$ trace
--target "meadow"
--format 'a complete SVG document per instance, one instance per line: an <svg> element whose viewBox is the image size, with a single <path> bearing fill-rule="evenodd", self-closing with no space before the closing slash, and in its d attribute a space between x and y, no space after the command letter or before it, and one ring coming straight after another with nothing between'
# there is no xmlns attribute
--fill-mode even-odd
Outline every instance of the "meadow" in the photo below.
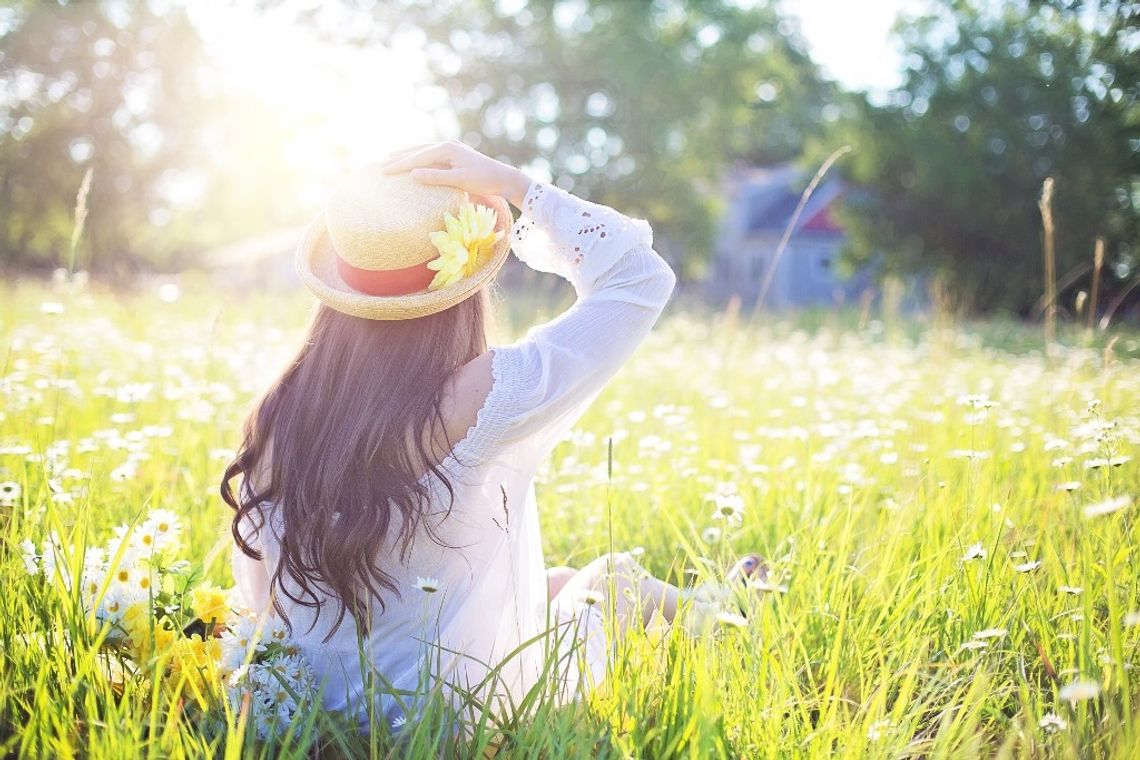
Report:
<svg viewBox="0 0 1140 760"><path fill-rule="evenodd" d="M797 757L1140 757L1140 599L1137 512L1140 495L1140 348L1136 334L1116 332L1089 342L1081 330L1064 331L1054 356L1046 358L1036 327L955 324L946 319L746 316L674 307L539 472L537 484L547 565L580 565L608 550L636 550L645 568L680 585L710 580L741 552L758 551L772 565L768 587L744 596L745 618L725 617L705 636L690 636L678 626L626 638L604 688L581 705L555 710L540 701L518 719L479 733L473 755L497 740L500 757L778 758ZM0 755L36 757L434 756L444 745L432 725L408 726L397 745L382 726L367 740L352 735L331 716L307 708L283 741L264 741L207 686L201 714L184 692L159 688L161 664L129 669L97 654L108 632L86 624L75 594L36 570L51 530L66 548L98 545L157 510L170 510L181 526L176 555L191 566L185 581L229 587L230 512L216 490L249 404L291 357L313 305L309 297L150 288L126 295L70 285L6 285L0 293L0 649ZM507 340L526 326L515 314L491 337ZM716 495L739 495L721 510Z"/></svg>

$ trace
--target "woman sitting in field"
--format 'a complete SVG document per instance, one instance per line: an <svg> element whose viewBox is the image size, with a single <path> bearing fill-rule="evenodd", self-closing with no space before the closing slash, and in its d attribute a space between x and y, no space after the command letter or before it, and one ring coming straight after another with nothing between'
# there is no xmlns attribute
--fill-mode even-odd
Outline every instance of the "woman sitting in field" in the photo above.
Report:
<svg viewBox="0 0 1140 760"><path fill-rule="evenodd" d="M581 199L454 141L406 149L352 174L341 183L297 250L299 276L321 301L298 356L264 395L245 424L243 446L225 474L222 495L234 509L234 576L248 607L280 613L324 686L325 708L351 711L368 731L368 685L373 684L376 710L390 723L414 718L415 703L406 699L427 674L452 698L465 691L517 701L540 680L548 657L561 656L557 693L566 697L603 681L610 645L603 630L598 594L615 607L618 631L645 624L655 612L672 622L681 591L645 572L628 553L603 556L579 569L545 566L533 480L537 468L649 332L672 293L676 276L653 248L649 223ZM572 307L509 345L487 347L488 286L512 249L529 267L569 279L578 294ZM737 563L728 575L740 580L761 568L759 558L751 554ZM548 629L559 640L556 654L542 641ZM523 212L514 223L507 200ZM243 475L236 497L229 481Z"/></svg>

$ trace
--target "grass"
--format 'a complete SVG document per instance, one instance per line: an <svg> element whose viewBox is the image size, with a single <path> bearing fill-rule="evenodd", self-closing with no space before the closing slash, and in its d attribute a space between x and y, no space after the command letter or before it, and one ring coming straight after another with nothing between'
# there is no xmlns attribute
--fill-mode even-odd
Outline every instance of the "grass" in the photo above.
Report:
<svg viewBox="0 0 1140 760"><path fill-rule="evenodd" d="M642 563L654 573L685 584L748 550L762 552L785 588L752 600L748 625L693 639L679 631L624 640L607 687L579 706L555 711L541 700L504 728L500 757L1130 757L1140 752L1140 691L1135 666L1140 639L1137 504L1087 518L1083 508L1120 496L1139 498L1140 376L1136 334L1093 335L1060 329L1057 358L1047 366L1039 332L1005 323L930 327L920 321L825 314L750 318L674 308L537 475L547 563L580 565L611 548L643 547ZM57 530L74 543L103 541L114 527L159 506L178 511L188 526L181 553L216 583L229 586L229 513L215 488L249 401L289 359L311 307L301 295L223 296L200 287L167 304L149 290L127 295L8 284L0 294L0 481L19 484L19 496L0 510L3 557L0 576L0 753L14 757L436 756L446 745L429 721L413 726L404 745L393 745L380 725L372 739L357 737L334 716L312 709L283 746L254 741L219 706L215 722L195 720L144 675L114 687L67 594L25 574L18 542ZM744 520L710 543L711 493L728 482L745 496ZM1062 700L1062 690L1080 680L1100 687L1091 699ZM478 755L495 734L486 730L466 752Z"/></svg>

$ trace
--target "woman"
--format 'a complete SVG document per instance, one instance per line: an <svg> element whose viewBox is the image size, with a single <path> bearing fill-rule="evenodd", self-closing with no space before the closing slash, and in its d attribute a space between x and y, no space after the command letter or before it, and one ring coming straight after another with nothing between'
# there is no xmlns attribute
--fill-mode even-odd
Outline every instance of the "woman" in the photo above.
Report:
<svg viewBox="0 0 1140 760"><path fill-rule="evenodd" d="M301 351L245 421L243 445L223 477L222 496L235 509L233 573L248 607L280 613L325 687L325 708L353 711L368 731L368 683L379 692L374 706L391 724L415 708L407 694L429 680L454 698L463 691L518 702L556 654L566 667L556 670L560 699L604 678L607 652L597 594L614 605L619 630L646 623L655 611L671 622L680 590L645 573L628 553L602 557L581 568L545 568L533 480L536 469L649 332L670 296L676 276L652 248L649 224L572 195L454 141L410 148L352 174L341 183L297 250L299 276L321 301ZM486 346L487 287L510 249L531 268L568 278L578 295L571 308L507 346ZM729 573L742 579L759 568L759 558L749 554ZM237 497L228 483L240 473L244 477ZM558 649L544 643L547 629L555 633ZM523 212L515 223L506 200Z"/></svg>

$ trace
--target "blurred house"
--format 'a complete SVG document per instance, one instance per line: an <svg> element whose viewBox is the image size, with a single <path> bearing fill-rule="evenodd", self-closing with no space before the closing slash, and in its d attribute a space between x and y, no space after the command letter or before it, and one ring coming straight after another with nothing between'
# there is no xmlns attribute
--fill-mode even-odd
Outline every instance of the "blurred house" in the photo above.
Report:
<svg viewBox="0 0 1140 760"><path fill-rule="evenodd" d="M849 189L843 181L830 175L817 187L798 219L787 246L777 262L775 257L780 241L811 178L810 174L791 164L769 167L746 167L733 170L727 181L728 209L721 223L707 282L708 294L715 301L724 301L737 294L745 307L755 304L764 286L765 277L771 278L764 301L766 307L781 309L855 302L874 285L870 270L864 269L845 277L837 264L846 235L837 222L833 209Z"/></svg>

